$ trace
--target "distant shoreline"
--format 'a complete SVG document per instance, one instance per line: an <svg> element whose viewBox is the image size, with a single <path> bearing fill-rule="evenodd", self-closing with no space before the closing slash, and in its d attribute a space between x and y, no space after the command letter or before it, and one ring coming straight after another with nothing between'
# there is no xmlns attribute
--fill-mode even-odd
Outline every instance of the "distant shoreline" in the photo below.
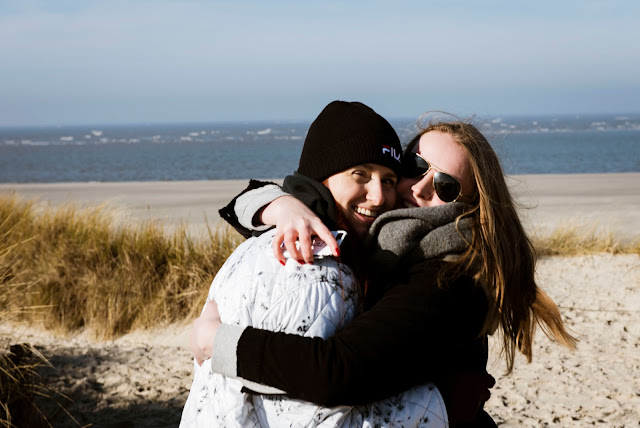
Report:
<svg viewBox="0 0 640 428"><path fill-rule="evenodd" d="M15 192L26 199L34 199L43 204L54 204L74 203L80 205L96 205L105 203L120 213L124 219L157 220L170 227L186 223L191 231L198 233L205 229L205 219L211 226L219 222L218 210L228 202L247 185L248 180L202 180L196 181L85 182L47 183L0 183L0 192L6 193ZM512 175L508 179L513 194L525 208L520 212L527 229L550 229L569 224L595 225L624 236L636 236L640 228L640 172L628 173ZM282 179L269 180L281 183Z"/></svg>
<svg viewBox="0 0 640 428"><path fill-rule="evenodd" d="M260 119L199 120L195 121L170 121L148 122L144 121L130 122L61 124L57 123L21 124L0 124L0 131L16 130L67 129L88 129L134 127L146 128L179 126L184 127L211 126L222 126L229 125L236 126L270 124L274 123L289 124L311 124L315 117L304 118ZM529 120L566 119L597 119L602 118L618 120L634 120L640 116L640 111L634 112L610 113L518 113L495 113L477 114L472 117L484 120L501 118L507 120L520 120L525 119ZM387 116L387 120L392 123L415 123L420 113L415 115L399 116Z"/></svg>

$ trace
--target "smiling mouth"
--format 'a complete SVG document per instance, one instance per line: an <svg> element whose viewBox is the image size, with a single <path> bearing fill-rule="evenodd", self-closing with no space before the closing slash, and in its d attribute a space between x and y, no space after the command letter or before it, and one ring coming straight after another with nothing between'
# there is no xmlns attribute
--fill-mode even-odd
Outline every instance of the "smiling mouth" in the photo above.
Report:
<svg viewBox="0 0 640 428"><path fill-rule="evenodd" d="M360 207L355 207L354 209L356 213L368 218L374 219L379 215L379 211L373 211Z"/></svg>

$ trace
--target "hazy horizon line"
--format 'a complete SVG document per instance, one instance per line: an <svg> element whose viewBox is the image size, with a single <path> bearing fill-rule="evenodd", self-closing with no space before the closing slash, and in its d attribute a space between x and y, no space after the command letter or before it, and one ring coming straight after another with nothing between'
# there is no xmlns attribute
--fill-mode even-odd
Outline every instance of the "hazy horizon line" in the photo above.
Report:
<svg viewBox="0 0 640 428"><path fill-rule="evenodd" d="M56 123L24 124L15 125L0 124L0 129L53 128L107 127L132 126L162 126L195 125L215 125L277 123L295 123L299 124L310 123L316 118L292 118L290 119L238 119L216 120L206 120L146 121L116 122L110 122ZM573 117L577 118L596 117L611 117L640 116L640 111L638 112L618 112L588 113L533 113L527 114L517 113L495 114L477 114L458 116L462 119L487 118L564 118ZM392 116L386 118L389 122L410 121L416 121L419 116ZM435 113L445 113L438 111L432 111Z"/></svg>

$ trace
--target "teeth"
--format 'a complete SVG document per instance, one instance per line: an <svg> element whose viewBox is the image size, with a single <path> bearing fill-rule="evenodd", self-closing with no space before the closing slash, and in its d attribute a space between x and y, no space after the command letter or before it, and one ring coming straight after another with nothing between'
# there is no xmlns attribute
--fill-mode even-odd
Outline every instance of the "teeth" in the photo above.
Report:
<svg viewBox="0 0 640 428"><path fill-rule="evenodd" d="M358 207L356 207L355 210L357 213L368 217L374 218L378 216L378 212L369 210L364 208Z"/></svg>

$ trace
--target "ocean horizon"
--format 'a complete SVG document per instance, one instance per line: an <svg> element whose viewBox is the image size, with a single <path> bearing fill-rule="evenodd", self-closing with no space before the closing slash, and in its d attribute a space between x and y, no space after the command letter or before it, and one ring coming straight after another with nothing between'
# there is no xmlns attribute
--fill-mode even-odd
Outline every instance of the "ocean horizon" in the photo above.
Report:
<svg viewBox="0 0 640 428"><path fill-rule="evenodd" d="M82 182L172 181L242 179L255 178L280 178L294 172L311 121L262 121L241 122L80 126L0 127L0 183ZM470 119L487 137L498 154L506 174L543 174L640 172L640 114L624 115L536 116L511 116ZM416 132L416 119L390 119L404 145Z"/></svg>

